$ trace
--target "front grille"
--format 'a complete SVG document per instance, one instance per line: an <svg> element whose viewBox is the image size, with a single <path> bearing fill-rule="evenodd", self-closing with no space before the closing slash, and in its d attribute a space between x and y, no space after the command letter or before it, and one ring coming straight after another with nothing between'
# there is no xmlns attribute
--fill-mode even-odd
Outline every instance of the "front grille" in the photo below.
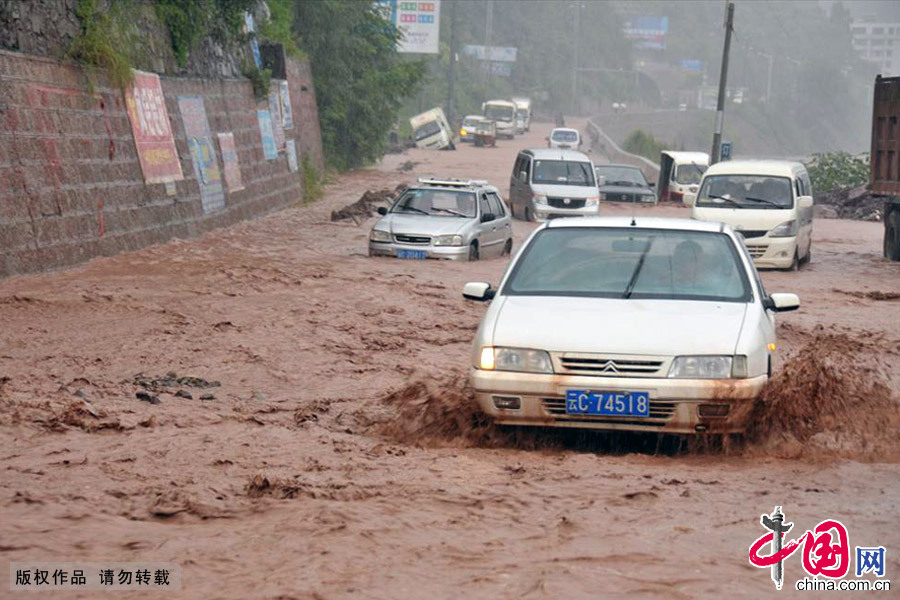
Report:
<svg viewBox="0 0 900 600"><path fill-rule="evenodd" d="M769 232L766 230L739 230L738 232L746 239L760 237L764 236Z"/></svg>
<svg viewBox="0 0 900 600"><path fill-rule="evenodd" d="M583 356L566 355L560 357L559 361L564 373L574 375L580 375L606 377L648 377L659 376L665 361L661 359L649 358L632 358L591 356L587 355Z"/></svg>
<svg viewBox="0 0 900 600"><path fill-rule="evenodd" d="M556 421L570 421L612 424L661 426L666 424L674 415L676 408L674 402L650 400L649 417L618 416L600 415L565 414L565 398L542 398L541 402L545 412Z"/></svg>
<svg viewBox="0 0 900 600"><path fill-rule="evenodd" d="M585 203L585 199L580 199L570 198L568 205L565 201L565 198L548 197L548 203L551 207L565 209L579 209L584 207Z"/></svg>
<svg viewBox="0 0 900 600"><path fill-rule="evenodd" d="M623 193L607 193L606 196L607 201L616 202L634 202L638 200L637 194Z"/></svg>
<svg viewBox="0 0 900 600"><path fill-rule="evenodd" d="M752 246L748 245L747 248L752 258L758 258L762 257L766 253L768 246L766 245L754 245Z"/></svg>
<svg viewBox="0 0 900 600"><path fill-rule="evenodd" d="M431 237L425 236L406 234L395 234L394 237L396 242L405 244L422 245L428 245L431 241Z"/></svg>

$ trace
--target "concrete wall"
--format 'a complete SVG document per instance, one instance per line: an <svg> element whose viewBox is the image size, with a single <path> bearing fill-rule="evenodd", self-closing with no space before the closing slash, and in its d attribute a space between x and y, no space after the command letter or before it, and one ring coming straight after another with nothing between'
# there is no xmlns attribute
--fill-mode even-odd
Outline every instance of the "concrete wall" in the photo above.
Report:
<svg viewBox="0 0 900 600"><path fill-rule="evenodd" d="M290 172L284 152L271 162L265 159L255 110L267 108L267 102L255 99L249 80L160 77L184 179L176 183L176 195L167 195L163 184L145 184L122 94L95 75L93 91L82 68L43 58L0 50L0 277L68 266L96 257L136 249L176 237L189 237L303 201L302 172ZM225 209L204 215L176 96L194 94L203 96L211 133L233 131L245 190L226 193ZM286 68L292 100L294 129L285 131L286 137L296 139L299 157L308 156L320 169L323 164L320 133L311 73L308 63L289 60Z"/></svg>

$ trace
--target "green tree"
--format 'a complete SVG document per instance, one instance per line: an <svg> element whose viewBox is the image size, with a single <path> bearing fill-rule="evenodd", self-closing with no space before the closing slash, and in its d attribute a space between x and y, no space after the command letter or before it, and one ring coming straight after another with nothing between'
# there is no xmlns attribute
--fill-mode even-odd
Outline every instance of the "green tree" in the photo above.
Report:
<svg viewBox="0 0 900 600"><path fill-rule="evenodd" d="M406 60L397 53L396 44L401 33L376 10L372 0L300 0L295 5L294 31L297 35L300 47L310 58L315 86L325 155L330 166L342 170L360 166L377 159L383 154L387 133L395 121L403 99L416 92L425 72L424 62Z"/></svg>

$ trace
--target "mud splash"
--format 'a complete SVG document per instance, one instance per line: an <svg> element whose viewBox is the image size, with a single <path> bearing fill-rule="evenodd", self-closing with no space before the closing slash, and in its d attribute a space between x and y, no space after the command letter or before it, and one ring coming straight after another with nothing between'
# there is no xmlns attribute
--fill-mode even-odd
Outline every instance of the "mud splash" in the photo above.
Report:
<svg viewBox="0 0 900 600"><path fill-rule="evenodd" d="M746 435L750 454L762 454L784 458L846 458L870 462L900 462L900 443L896 434L900 421L900 405L892 395L885 376L886 366L876 353L872 353L867 342L842 333L835 334L817 331L777 372L754 407Z"/></svg>

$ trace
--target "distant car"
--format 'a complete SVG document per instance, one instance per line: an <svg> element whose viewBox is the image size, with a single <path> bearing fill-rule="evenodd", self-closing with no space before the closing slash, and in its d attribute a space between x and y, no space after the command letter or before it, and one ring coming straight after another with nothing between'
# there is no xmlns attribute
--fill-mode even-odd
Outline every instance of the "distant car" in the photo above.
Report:
<svg viewBox="0 0 900 600"><path fill-rule="evenodd" d="M548 148L567 149L578 149L581 144L581 140L579 131L571 128L558 127L553 129L547 139Z"/></svg>
<svg viewBox="0 0 900 600"><path fill-rule="evenodd" d="M595 165L595 173L601 201L618 202L656 203L656 193L652 188L653 184L647 182L641 169L630 165L608 164Z"/></svg>
<svg viewBox="0 0 900 600"><path fill-rule="evenodd" d="M478 115L466 115L461 124L459 135L460 135L460 141L467 142L474 142L474 134L477 123L485 117Z"/></svg>
<svg viewBox="0 0 900 600"><path fill-rule="evenodd" d="M512 231L510 214L497 188L482 180L420 178L417 184L407 189L389 210L381 206L378 211L382 216L371 229L369 240L369 256L389 256L406 259L476 260L487 257L509 255L512 249Z"/></svg>
<svg viewBox="0 0 900 600"><path fill-rule="evenodd" d="M735 434L745 430L753 405L772 374L771 349L776 341L775 312L798 309L800 300L795 294L767 294L739 235L726 225L685 219L616 217L554 220L536 229L510 264L496 291L488 282L467 282L462 295L469 300L492 301L483 317L472 345L469 378L479 409L503 425L642 431L681 434Z"/></svg>
<svg viewBox="0 0 900 600"><path fill-rule="evenodd" d="M583 153L571 150L547 149L527 149L519 152L510 179L510 204L513 215L528 221L540 221L563 217L597 216L599 209L599 191L596 184L593 162Z"/></svg>

